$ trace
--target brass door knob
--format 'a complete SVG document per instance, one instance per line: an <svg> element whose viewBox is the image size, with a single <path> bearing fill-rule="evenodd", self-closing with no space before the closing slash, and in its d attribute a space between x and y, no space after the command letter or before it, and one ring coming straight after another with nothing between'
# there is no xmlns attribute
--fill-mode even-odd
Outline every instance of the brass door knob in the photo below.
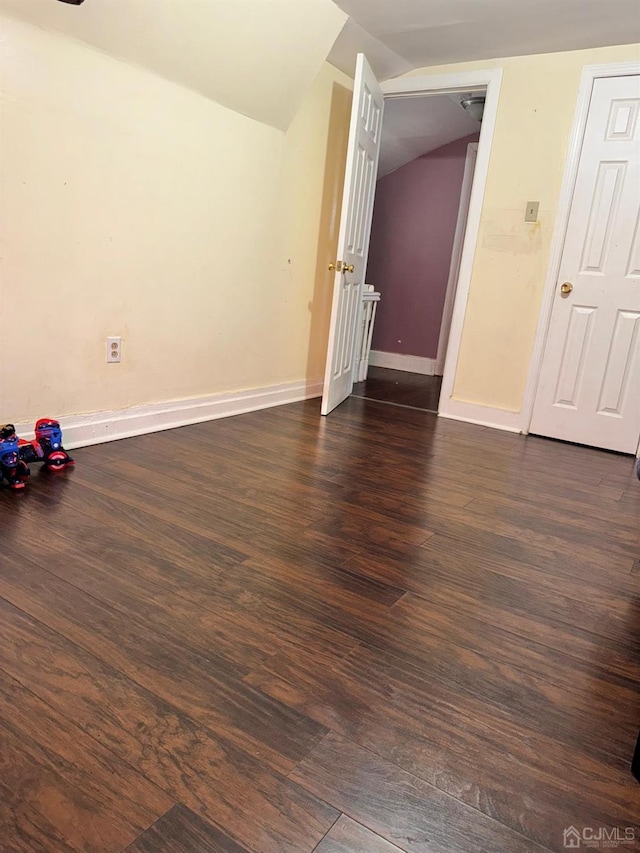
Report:
<svg viewBox="0 0 640 853"><path fill-rule="evenodd" d="M561 285L560 290L563 295L567 295L571 293L573 290L573 285L569 282L565 282Z"/></svg>
<svg viewBox="0 0 640 853"><path fill-rule="evenodd" d="M354 272L354 265L349 265L342 261L338 261L335 263L329 263L328 268L331 272L335 270L339 272Z"/></svg>

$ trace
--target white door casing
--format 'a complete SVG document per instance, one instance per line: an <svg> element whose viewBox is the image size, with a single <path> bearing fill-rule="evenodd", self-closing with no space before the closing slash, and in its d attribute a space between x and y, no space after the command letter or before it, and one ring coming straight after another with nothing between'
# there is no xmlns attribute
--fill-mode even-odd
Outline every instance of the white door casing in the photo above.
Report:
<svg viewBox="0 0 640 853"><path fill-rule="evenodd" d="M530 429L534 433L618 451L636 453L640 429L640 76L595 78L583 142ZM565 281L574 288L564 295L560 288Z"/></svg>
<svg viewBox="0 0 640 853"><path fill-rule="evenodd" d="M321 413L325 416L350 395L356 377L356 333L360 312L361 292L365 279L379 155L384 101L382 91L364 55L360 53L357 58L349 136L337 255L340 269L336 268Z"/></svg>

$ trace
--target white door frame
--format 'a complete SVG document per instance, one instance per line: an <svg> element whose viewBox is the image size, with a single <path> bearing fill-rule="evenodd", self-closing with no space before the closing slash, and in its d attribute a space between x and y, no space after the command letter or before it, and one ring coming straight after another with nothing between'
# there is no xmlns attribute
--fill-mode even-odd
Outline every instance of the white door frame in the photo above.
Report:
<svg viewBox="0 0 640 853"><path fill-rule="evenodd" d="M485 91L485 103L475 171L473 178L466 229L464 236L460 266L444 367L442 387L439 405L439 415L458 419L471 420L465 410L468 405L452 399L456 372L473 266L476 245L478 237L484 194L496 121L499 95L503 73L501 68L392 79L381 84L385 98L440 94L459 92Z"/></svg>
<svg viewBox="0 0 640 853"><path fill-rule="evenodd" d="M468 214L471 189L478 149L478 142L467 144L467 146L461 191L453 243L449 273L439 334L435 370L435 375L441 375L446 361L446 353L453 312L454 302L459 273L463 243Z"/></svg>
<svg viewBox="0 0 640 853"><path fill-rule="evenodd" d="M598 78L614 77L640 74L640 62L627 62L585 66L582 72L576 108L566 161L560 197L557 210L539 316L530 363L522 410L522 432L528 433L532 420L534 403L540 376L564 245L570 210L572 202L594 81Z"/></svg>

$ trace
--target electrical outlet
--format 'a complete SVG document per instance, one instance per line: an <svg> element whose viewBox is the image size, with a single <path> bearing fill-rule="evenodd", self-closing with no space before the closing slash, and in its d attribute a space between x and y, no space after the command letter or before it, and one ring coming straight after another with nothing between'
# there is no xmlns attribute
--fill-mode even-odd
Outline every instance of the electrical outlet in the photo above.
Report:
<svg viewBox="0 0 640 853"><path fill-rule="evenodd" d="M535 201L528 201L526 207L525 214L524 218L525 222L536 222L538 218L539 202Z"/></svg>
<svg viewBox="0 0 640 853"><path fill-rule="evenodd" d="M121 352L122 342L120 336L114 336L112 337L107 337L106 342L106 357L107 363L121 363Z"/></svg>

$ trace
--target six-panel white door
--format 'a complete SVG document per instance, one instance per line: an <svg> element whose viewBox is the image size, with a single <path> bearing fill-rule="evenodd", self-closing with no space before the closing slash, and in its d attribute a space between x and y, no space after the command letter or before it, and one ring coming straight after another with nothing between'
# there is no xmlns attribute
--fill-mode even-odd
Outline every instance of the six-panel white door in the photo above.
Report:
<svg viewBox="0 0 640 853"><path fill-rule="evenodd" d="M551 318L530 431L537 434L629 453L636 452L640 431L640 76L597 78L594 83Z"/></svg>
<svg viewBox="0 0 640 853"><path fill-rule="evenodd" d="M368 252L380 146L384 102L381 89L364 55L359 53L357 60L352 110L347 154L345 180L338 243L338 267L335 276L323 396L321 412L325 416L344 400L352 391L357 365L356 349L355 345Z"/></svg>

